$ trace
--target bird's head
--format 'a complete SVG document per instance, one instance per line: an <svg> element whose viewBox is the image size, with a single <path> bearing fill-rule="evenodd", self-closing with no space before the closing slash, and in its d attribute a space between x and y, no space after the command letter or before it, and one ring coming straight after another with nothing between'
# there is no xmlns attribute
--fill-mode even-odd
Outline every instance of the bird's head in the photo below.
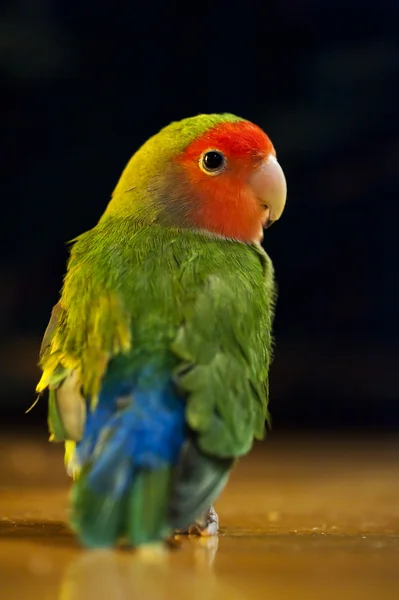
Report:
<svg viewBox="0 0 399 600"><path fill-rule="evenodd" d="M281 217L286 203L286 183L284 174L276 158L276 152L268 136L257 126L250 122L229 114L216 115L202 115L172 123L147 141L130 160L115 190L106 214L132 215L146 223L157 223L164 226L205 230L221 236L247 242L261 242L263 235L263 229Z"/></svg>

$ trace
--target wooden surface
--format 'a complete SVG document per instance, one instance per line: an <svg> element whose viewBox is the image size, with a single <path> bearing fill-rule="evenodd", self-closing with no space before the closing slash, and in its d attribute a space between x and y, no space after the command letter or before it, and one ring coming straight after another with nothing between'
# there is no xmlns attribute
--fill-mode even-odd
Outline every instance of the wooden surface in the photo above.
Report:
<svg viewBox="0 0 399 600"><path fill-rule="evenodd" d="M145 556L125 551L83 551L65 525L69 481L63 473L62 449L37 438L2 436L0 442L0 599L65 600L111 599L164 600L172 599L215 600L357 599L399 600L399 438L360 439L324 438L316 439L303 434L300 438L271 436L269 440L241 462L217 506L221 521L221 533L218 539L180 538L177 548L163 555Z"/></svg>

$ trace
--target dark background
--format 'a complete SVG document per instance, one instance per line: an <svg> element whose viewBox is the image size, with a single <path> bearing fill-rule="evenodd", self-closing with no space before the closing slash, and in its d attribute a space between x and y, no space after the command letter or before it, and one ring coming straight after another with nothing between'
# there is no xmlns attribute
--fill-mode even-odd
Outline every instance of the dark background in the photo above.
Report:
<svg viewBox="0 0 399 600"><path fill-rule="evenodd" d="M276 325L276 357L272 372L272 411L275 428L399 428L399 310L397 225L399 214L399 2L280 1L276 2L83 2L76 0L3 0L0 11L1 149L0 370L0 421L4 427L45 425L45 401L25 417L24 411L35 400L34 389L39 373L36 364L41 337L62 282L67 257L66 242L96 223L127 160L143 141L168 122L201 112L232 112L258 123L272 138L288 181L288 204L282 221L266 232L265 247L274 261L280 288Z"/></svg>

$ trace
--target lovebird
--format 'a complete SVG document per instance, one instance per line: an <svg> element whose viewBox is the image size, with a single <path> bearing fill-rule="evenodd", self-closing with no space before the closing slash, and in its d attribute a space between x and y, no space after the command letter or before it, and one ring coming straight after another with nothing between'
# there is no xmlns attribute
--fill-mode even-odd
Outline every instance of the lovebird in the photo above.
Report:
<svg viewBox="0 0 399 600"><path fill-rule="evenodd" d="M268 376L272 350L272 325L277 294L272 262L261 246L263 230L282 216L286 201L286 180L269 137L256 124L231 114L202 114L170 124L143 144L128 163L97 226L74 239L59 301L54 307L42 343L40 355L41 378L36 388L39 394L49 389L48 418L51 441L65 442L65 467L72 477L69 522L81 543L88 547L111 547L122 543L134 548L163 543L180 531L214 536L218 531L218 516L213 507L238 459L250 450L255 440L263 440L268 420Z"/></svg>

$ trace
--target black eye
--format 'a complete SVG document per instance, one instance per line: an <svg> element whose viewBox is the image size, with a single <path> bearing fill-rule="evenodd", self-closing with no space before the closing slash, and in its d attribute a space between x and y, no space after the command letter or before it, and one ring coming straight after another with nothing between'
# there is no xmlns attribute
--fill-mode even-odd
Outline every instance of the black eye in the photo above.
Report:
<svg viewBox="0 0 399 600"><path fill-rule="evenodd" d="M202 158L202 163L205 170L210 172L219 170L223 167L225 163L225 159L224 155L220 152L215 150L212 150L205 153Z"/></svg>

